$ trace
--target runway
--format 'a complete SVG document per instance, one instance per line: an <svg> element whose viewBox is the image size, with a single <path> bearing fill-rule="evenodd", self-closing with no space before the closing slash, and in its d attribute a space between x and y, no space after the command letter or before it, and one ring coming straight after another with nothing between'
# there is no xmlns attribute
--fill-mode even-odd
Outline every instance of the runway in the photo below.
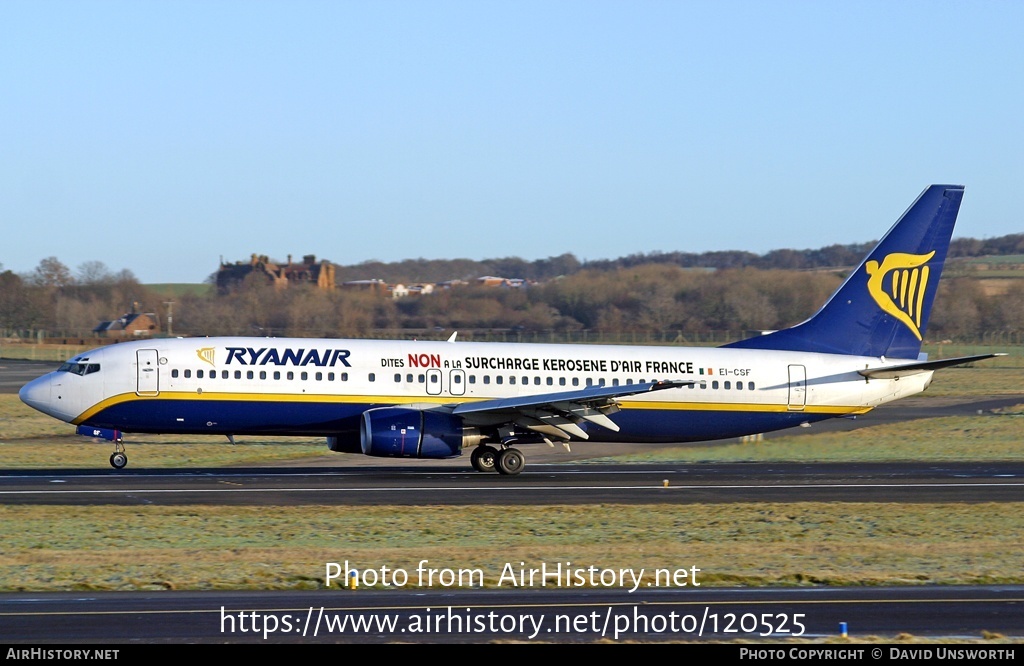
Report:
<svg viewBox="0 0 1024 666"><path fill-rule="evenodd" d="M980 639L984 633L1021 637L1020 609L1024 599L1024 586L869 587L865 588L692 588L624 590L519 589L434 591L413 589L282 592L184 592L0 594L0 617L6 643L118 644L159 643L474 643L494 641L580 643L601 640L614 642L771 641L788 652L795 644L777 643L782 639L803 639L800 648L839 637L844 624L851 639L906 634L922 637ZM1003 647L990 641L986 648Z"/></svg>
<svg viewBox="0 0 1024 666"><path fill-rule="evenodd" d="M816 464L772 463L708 463L691 465L539 464L513 478L425 464L414 467L381 467L338 470L319 468L274 468L158 470L7 471L0 474L0 502L5 504L136 505L228 504L233 505L467 505L495 503L505 505L617 503L661 503L682 504L744 502L1024 502L1024 463L838 463Z"/></svg>

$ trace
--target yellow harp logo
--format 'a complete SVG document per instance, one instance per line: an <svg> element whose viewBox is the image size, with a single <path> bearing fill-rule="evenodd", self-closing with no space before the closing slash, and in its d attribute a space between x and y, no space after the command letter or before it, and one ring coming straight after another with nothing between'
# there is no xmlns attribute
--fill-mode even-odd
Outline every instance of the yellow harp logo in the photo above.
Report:
<svg viewBox="0 0 1024 666"><path fill-rule="evenodd" d="M197 350L197 356L202 360L210 364L211 365L215 365L214 360L215 347L205 347Z"/></svg>
<svg viewBox="0 0 1024 666"><path fill-rule="evenodd" d="M880 266L877 261L867 261L866 268L869 278L867 285L870 294L882 310L895 317L909 328L919 340L923 339L920 330L923 304L928 283L929 267L925 264L934 256L935 250L925 255L916 255L904 253L893 253L886 256Z"/></svg>

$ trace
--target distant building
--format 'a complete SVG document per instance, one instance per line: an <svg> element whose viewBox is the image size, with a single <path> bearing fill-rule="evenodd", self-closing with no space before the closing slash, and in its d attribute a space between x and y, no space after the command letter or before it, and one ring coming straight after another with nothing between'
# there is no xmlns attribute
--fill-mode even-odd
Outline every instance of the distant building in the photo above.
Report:
<svg viewBox="0 0 1024 666"><path fill-rule="evenodd" d="M521 278L505 278L493 276L484 276L477 279L477 283L482 286L491 287L500 287L514 289L526 288L528 284L526 280Z"/></svg>
<svg viewBox="0 0 1024 666"><path fill-rule="evenodd" d="M322 289L335 289L335 267L331 262L324 260L317 262L315 255L305 255L300 263L293 263L290 254L286 263L280 264L272 261L265 255L253 254L248 262L237 262L233 264L226 264L222 261L216 277L217 290L221 293L226 293L235 288L251 275L260 276L276 287L282 288L292 284L312 284Z"/></svg>
<svg viewBox="0 0 1024 666"><path fill-rule="evenodd" d="M341 287L345 289L368 291L375 293L383 294L389 292L389 286L384 280L376 279L367 279L361 280L347 281L342 283Z"/></svg>
<svg viewBox="0 0 1024 666"><path fill-rule="evenodd" d="M149 337L160 333L159 322L156 313L136 313L137 304L133 304L132 311L115 320L102 322L92 330L99 337Z"/></svg>

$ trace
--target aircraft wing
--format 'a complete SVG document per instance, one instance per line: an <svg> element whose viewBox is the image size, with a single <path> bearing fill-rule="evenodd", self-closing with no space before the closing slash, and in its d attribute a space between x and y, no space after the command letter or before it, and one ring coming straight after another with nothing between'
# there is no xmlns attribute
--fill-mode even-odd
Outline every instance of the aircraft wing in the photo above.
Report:
<svg viewBox="0 0 1024 666"><path fill-rule="evenodd" d="M552 436L559 439L568 439L573 436L584 440L590 438L581 426L585 423L596 424L616 432L620 429L608 416L619 410L616 398L691 385L694 381L655 381L621 386L595 386L580 390L514 397L459 404L452 408L451 413L463 417L464 422L481 425L514 424L546 436Z"/></svg>
<svg viewBox="0 0 1024 666"><path fill-rule="evenodd" d="M857 372L861 375L869 378L890 379L926 372L986 359L1006 355L1005 353L992 353L986 354L960 357L931 361L919 361L902 364L863 369Z"/></svg>

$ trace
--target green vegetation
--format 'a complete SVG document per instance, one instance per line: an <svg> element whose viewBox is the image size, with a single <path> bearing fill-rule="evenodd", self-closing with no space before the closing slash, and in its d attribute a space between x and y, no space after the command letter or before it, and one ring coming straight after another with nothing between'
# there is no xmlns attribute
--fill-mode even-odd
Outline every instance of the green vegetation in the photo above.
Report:
<svg viewBox="0 0 1024 666"><path fill-rule="evenodd" d="M1004 413L965 417L949 417L916 421L910 427L905 423L863 428L849 432L779 437L759 443L749 443L667 449L615 458L617 462L624 462L796 461L805 462L842 461L875 462L917 460L942 461L991 461L1024 460L1024 445L1019 437L1024 428L1024 404Z"/></svg>
<svg viewBox="0 0 1024 666"><path fill-rule="evenodd" d="M698 567L700 585L836 585L1021 583L1024 561L1019 534L1024 533L1024 503L927 505L840 503L734 504L708 506L675 504L518 507L514 512L483 505L464 510L426 505L410 507L266 507L189 506L79 507L0 506L0 530L5 536L0 559L0 590L244 589L322 588L326 562L345 562L361 568L402 568L412 572L424 558L435 568L481 569L485 586L494 587L505 563L533 565L570 562L582 566L645 568L648 583L653 570ZM501 529L479 517L501 511Z"/></svg>
<svg viewBox="0 0 1024 666"><path fill-rule="evenodd" d="M214 291L213 285L206 283L155 283L149 284L145 287L160 297L169 298L179 298L187 295L204 297L212 295Z"/></svg>

